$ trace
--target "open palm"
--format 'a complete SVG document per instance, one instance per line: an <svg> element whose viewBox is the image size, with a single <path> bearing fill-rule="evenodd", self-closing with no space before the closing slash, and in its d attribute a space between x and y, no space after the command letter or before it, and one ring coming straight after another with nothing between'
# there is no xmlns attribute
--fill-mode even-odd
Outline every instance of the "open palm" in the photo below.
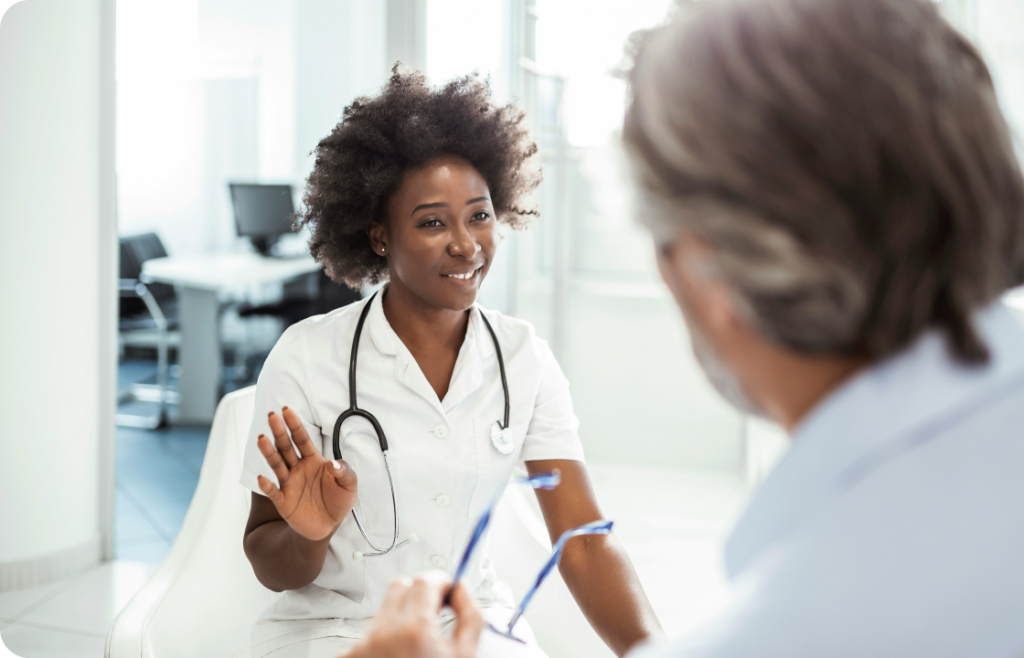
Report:
<svg viewBox="0 0 1024 658"><path fill-rule="evenodd" d="M332 534L352 510L357 492L357 478L351 468L342 460L327 460L315 448L297 414L285 406L280 416L273 412L269 414L269 423L275 441L261 434L257 445L280 482L279 487L267 478L258 476L259 487L275 506L282 518L301 536L314 541L320 540Z"/></svg>

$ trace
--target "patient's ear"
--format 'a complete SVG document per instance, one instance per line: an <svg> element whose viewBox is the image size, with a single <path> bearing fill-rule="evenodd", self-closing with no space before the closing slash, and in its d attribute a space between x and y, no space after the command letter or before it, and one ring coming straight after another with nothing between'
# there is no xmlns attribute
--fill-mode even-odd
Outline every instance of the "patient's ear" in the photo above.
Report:
<svg viewBox="0 0 1024 658"><path fill-rule="evenodd" d="M658 258L659 272L688 319L697 323L706 333L714 335L735 331L745 325L739 318L733 297L725 282L720 279L714 249L707 242L692 234L686 233L671 243L659 248Z"/></svg>

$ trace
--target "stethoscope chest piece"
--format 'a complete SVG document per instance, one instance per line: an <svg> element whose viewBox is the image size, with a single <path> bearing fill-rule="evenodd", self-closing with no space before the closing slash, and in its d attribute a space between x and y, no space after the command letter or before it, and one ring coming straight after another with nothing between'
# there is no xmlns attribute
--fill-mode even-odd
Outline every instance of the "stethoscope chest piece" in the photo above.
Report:
<svg viewBox="0 0 1024 658"><path fill-rule="evenodd" d="M500 421L495 421L491 428L491 441L496 450L502 454L507 455L511 454L515 448L514 437L511 429L507 427L503 428Z"/></svg>

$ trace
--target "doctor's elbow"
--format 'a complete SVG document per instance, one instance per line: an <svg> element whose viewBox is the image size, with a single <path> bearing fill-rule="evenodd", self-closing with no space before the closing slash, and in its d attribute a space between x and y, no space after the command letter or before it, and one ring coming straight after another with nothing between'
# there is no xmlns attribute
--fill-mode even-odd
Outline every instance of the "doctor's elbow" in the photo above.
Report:
<svg viewBox="0 0 1024 658"><path fill-rule="evenodd" d="M300 589L309 585L317 578L322 569L326 555L329 538L318 542L313 542L300 537L284 522L265 524L252 529L243 536L243 550L252 567L257 580L266 588L276 592Z"/></svg>

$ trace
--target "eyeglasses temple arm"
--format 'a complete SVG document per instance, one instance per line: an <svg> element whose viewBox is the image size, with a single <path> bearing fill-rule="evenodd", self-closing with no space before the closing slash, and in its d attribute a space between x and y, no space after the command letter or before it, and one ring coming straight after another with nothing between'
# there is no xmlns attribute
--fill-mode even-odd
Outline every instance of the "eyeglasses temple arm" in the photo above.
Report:
<svg viewBox="0 0 1024 658"><path fill-rule="evenodd" d="M563 533L555 544L551 556L538 575L534 584L524 597L518 606L508 626L508 632L510 632L521 616L544 580L557 564L568 540L577 536L595 534L609 534L613 525L611 521L602 520L584 525L577 528L568 530Z"/></svg>
<svg viewBox="0 0 1024 658"><path fill-rule="evenodd" d="M558 562L564 545L564 540L569 539L564 535L559 540L551 556L538 575L533 585L523 598L517 608L508 626L508 632L510 632L521 617L527 606L547 576Z"/></svg>
<svg viewBox="0 0 1024 658"><path fill-rule="evenodd" d="M455 586L464 574L473 551L484 533L491 519L494 507L493 502L478 522L473 534L463 554L458 567L453 577L451 586L444 598L444 605L448 605Z"/></svg>

